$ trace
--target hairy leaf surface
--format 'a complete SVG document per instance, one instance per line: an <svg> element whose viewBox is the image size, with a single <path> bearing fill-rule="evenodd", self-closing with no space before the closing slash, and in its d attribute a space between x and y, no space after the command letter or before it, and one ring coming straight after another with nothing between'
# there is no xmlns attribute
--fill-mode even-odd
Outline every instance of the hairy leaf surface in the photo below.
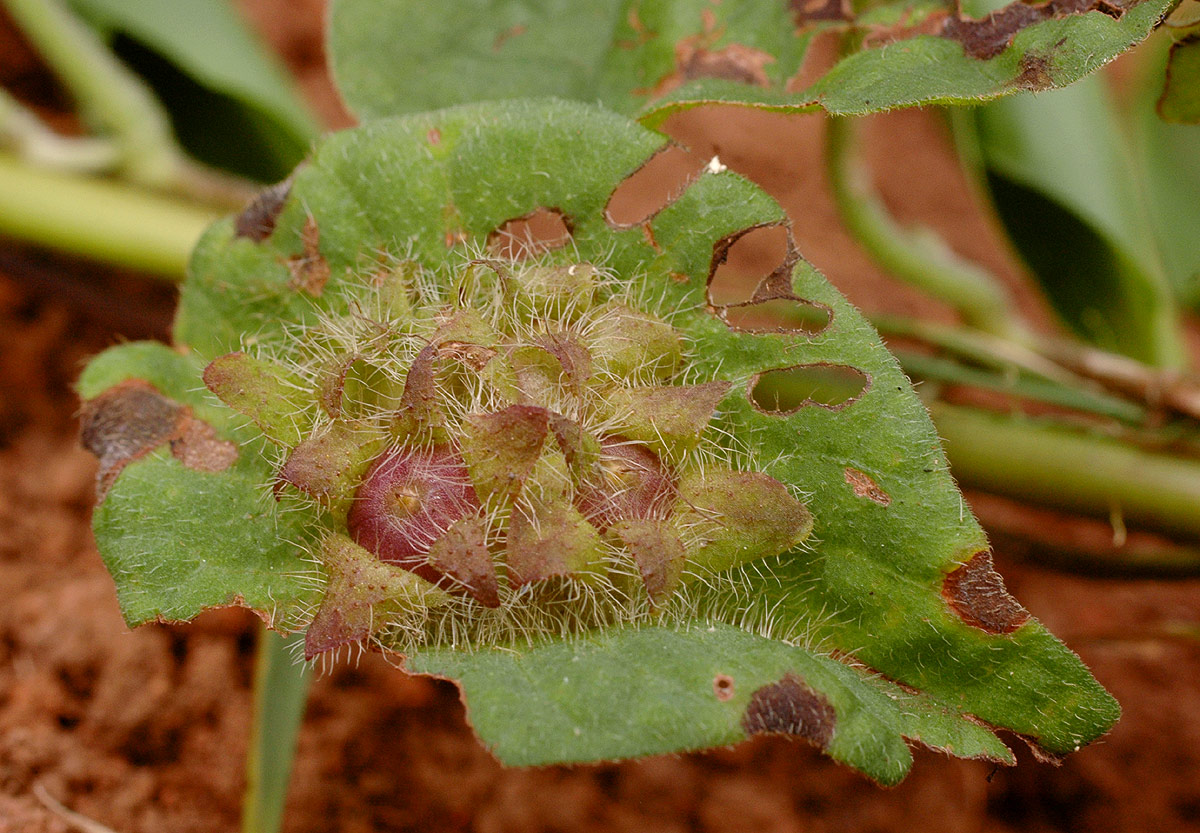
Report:
<svg viewBox="0 0 1200 833"><path fill-rule="evenodd" d="M472 101L544 94L604 103L654 126L676 111L708 103L735 103L793 112L820 110L845 115L936 103L970 103L1021 91L1060 87L1088 74L1145 37L1171 0L1147 0L1116 4L1054 0L1040 7L1017 2L992 18L965 18L954 3L913 0L852 4L843 0L724 0L606 0L581 5L564 0L473 0L435 11L417 0L337 0L333 8L331 42L334 70L345 99L362 118L408 112Z"/></svg>
<svg viewBox="0 0 1200 833"><path fill-rule="evenodd" d="M632 297L651 298L684 338L689 380L721 382L714 433L753 469L789 486L812 514L813 529L805 545L694 589L699 602L688 620L649 616L622 626L509 638L501 644L460 644L449 636L410 649L411 668L460 680L479 735L508 763L616 758L725 744L760 731L797 735L888 784L899 780L910 765L904 737L963 755L1008 760L1005 749L974 720L1011 728L1052 752L1067 752L1103 734L1117 717L1117 706L1071 653L1004 592L981 531L951 480L933 426L907 380L865 320L794 250L747 303L769 295L830 310L823 331L749 332L728 326L706 286L732 240L748 229L785 222L783 211L758 188L731 172L706 173L641 227L614 229L604 209L615 188L664 145L662 137L609 112L572 103L529 101L480 105L376 122L327 138L294 177L267 236L237 235L232 218L212 226L195 254L176 326L176 338L192 352L176 368L200 389L199 368L218 356L298 332L296 324L364 313L352 300L385 262L444 276L485 250L492 232L545 207L566 217L571 239L559 255L603 266ZM123 534L154 536L163 548L143 546L114 573L125 598L133 587L149 606L148 575L178 570L179 549L169 543L198 526L238 523L253 501L230 502L236 519L193 513L175 492L154 494L136 474L141 466L173 464L159 452L120 474L104 505L140 504L147 522L132 531L112 511L97 515L98 536L112 549ZM311 600L278 551L240 537L226 542L243 575L214 564L190 603L224 604L239 593L252 605L304 606ZM213 425L239 442L240 462L215 480L269 468L242 432L254 433L247 420L230 411ZM335 521L312 508L273 517L296 559L304 540ZM296 278L296 260L323 262L320 292ZM815 397L810 379L847 379L837 397ZM94 396L120 378L93 369L84 396ZM174 610L173 591L159 586L153 604ZM252 505L270 507L268 473ZM769 376L771 396L757 388Z"/></svg>

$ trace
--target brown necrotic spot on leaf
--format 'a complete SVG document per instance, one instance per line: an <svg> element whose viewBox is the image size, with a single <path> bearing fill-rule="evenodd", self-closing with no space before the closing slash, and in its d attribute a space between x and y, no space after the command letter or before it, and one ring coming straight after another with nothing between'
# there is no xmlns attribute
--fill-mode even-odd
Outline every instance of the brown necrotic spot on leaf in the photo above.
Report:
<svg viewBox="0 0 1200 833"><path fill-rule="evenodd" d="M1046 89L1052 86L1053 81L1050 71L1050 59L1035 53L1031 52L1022 56L1019 63L1019 73L1013 82L1013 86L1018 89L1030 91L1037 91Z"/></svg>
<svg viewBox="0 0 1200 833"><path fill-rule="evenodd" d="M1017 33L1028 27L1048 20L1097 11L1119 19L1129 7L1136 4L1137 0L1050 0L1044 4L1034 5L1017 0L979 20L960 17L949 17L940 31L943 36L961 43L967 55L979 59L989 59L997 56L1011 46Z"/></svg>
<svg viewBox="0 0 1200 833"><path fill-rule="evenodd" d="M770 82L764 67L776 60L771 54L742 44L733 43L716 50L706 49L696 37L679 42L676 48L677 71L682 82L703 78L715 78L758 86L768 86Z"/></svg>
<svg viewBox="0 0 1200 833"><path fill-rule="evenodd" d="M814 363L764 371L751 378L748 389L748 395L753 405L762 412L770 415L785 416L796 412L806 406L817 406L833 410L839 410L856 402L869 389L870 377L865 372L849 366L826 363Z"/></svg>
<svg viewBox="0 0 1200 833"><path fill-rule="evenodd" d="M275 228L278 217L283 208L290 193L292 185L291 177L263 190L247 204L235 219L235 236L248 238L256 242L261 242L271 235Z"/></svg>
<svg viewBox="0 0 1200 833"><path fill-rule="evenodd" d="M831 321L831 312L828 306L794 296L791 287L791 273L799 258L788 228L780 223L753 227L725 237L715 243L708 282L709 307L734 330L749 332L793 332L813 335L825 329Z"/></svg>
<svg viewBox="0 0 1200 833"><path fill-rule="evenodd" d="M211 426L193 417L190 409L164 396L143 380L129 380L113 387L85 403L81 415L81 444L99 459L96 488L98 502L102 502L118 475L127 464L144 456L165 443L170 443L173 455L187 467L208 472L223 471L236 460L237 451L234 445L218 438Z"/></svg>
<svg viewBox="0 0 1200 833"><path fill-rule="evenodd" d="M177 436L170 440L172 454L185 466L197 471L214 472L224 471L236 461L238 455L237 448L233 443L220 439L211 425L192 416L186 410L181 418Z"/></svg>
<svg viewBox="0 0 1200 833"><path fill-rule="evenodd" d="M562 248L570 242L573 229L570 219L557 208L539 207L528 214L505 221L488 236L488 251L492 256L509 260L518 260L533 257L555 249Z"/></svg>
<svg viewBox="0 0 1200 833"><path fill-rule="evenodd" d="M739 43L731 43L719 48L714 47L721 34L712 11L707 9L702 13L704 30L680 40L675 45L675 68L649 89L642 88L633 92L658 98L690 81L707 78L720 79L755 86L766 87L771 84L765 68L777 60L770 53Z"/></svg>
<svg viewBox="0 0 1200 833"><path fill-rule="evenodd" d="M700 174L709 159L680 145L668 143L647 159L639 168L624 179L611 194L605 209L605 218L610 226L620 229L632 228L645 223L677 199Z"/></svg>
<svg viewBox="0 0 1200 833"><path fill-rule="evenodd" d="M748 735L765 734L784 734L806 738L822 749L827 748L832 739L836 726L836 711L825 696L807 686L800 677L788 672L779 682L766 685L754 691L741 722L742 728Z"/></svg>
<svg viewBox="0 0 1200 833"><path fill-rule="evenodd" d="M522 24L516 24L508 28L497 34L493 41L492 48L493 52L500 52L506 43L510 40L523 34L527 31L527 27Z"/></svg>
<svg viewBox="0 0 1200 833"><path fill-rule="evenodd" d="M794 21L797 28L803 28L812 23L821 22L828 22L849 21L853 18L848 0L790 0L789 7Z"/></svg>
<svg viewBox="0 0 1200 833"><path fill-rule="evenodd" d="M718 701L726 702L733 698L735 691L735 683L733 678L725 674L718 674L714 677L713 684L713 691Z"/></svg>
<svg viewBox="0 0 1200 833"><path fill-rule="evenodd" d="M301 232L302 252L285 258L285 263L292 275L289 285L294 289L316 297L321 295L331 274L329 264L319 250L320 233L315 219L310 216L306 220Z"/></svg>
<svg viewBox="0 0 1200 833"><path fill-rule="evenodd" d="M992 634L1005 634L1013 632L1029 619L1030 615L1006 590L1002 577L994 568L990 551L982 551L977 553L964 565L949 573L943 581L942 594L952 609L964 622Z"/></svg>
<svg viewBox="0 0 1200 833"><path fill-rule="evenodd" d="M81 416L81 443L100 460L97 478L97 499L101 502L117 476L126 464L143 456L172 438L176 433L182 406L164 397L150 385L139 380L130 380L111 388L85 404Z"/></svg>
<svg viewBox="0 0 1200 833"><path fill-rule="evenodd" d="M852 488L856 496L867 499L884 506L890 505L892 499L871 477L864 472L847 466L844 472L845 480Z"/></svg>

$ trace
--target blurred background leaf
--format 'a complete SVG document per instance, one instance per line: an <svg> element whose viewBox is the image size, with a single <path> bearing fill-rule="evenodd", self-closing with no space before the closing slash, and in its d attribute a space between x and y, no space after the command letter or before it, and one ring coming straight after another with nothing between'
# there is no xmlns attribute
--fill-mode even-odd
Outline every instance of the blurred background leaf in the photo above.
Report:
<svg viewBox="0 0 1200 833"><path fill-rule="evenodd" d="M226 0L70 0L71 5L109 44L116 54L147 81L170 115L171 124L182 146L195 158L210 165L263 182L281 180L303 157L320 129L276 57L261 43Z"/></svg>

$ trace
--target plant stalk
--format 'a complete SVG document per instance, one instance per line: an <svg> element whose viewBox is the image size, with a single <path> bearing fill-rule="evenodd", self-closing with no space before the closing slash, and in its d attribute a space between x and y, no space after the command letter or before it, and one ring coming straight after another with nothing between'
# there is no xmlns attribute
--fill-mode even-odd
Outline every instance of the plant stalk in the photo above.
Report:
<svg viewBox="0 0 1200 833"><path fill-rule="evenodd" d="M109 181L24 166L9 155L0 154L0 234L119 266L142 270L177 282L185 276L189 254L206 226L218 216L217 212L192 203L163 197Z"/></svg>
<svg viewBox="0 0 1200 833"><path fill-rule="evenodd" d="M95 137L72 137L59 135L47 126L36 114L5 91L0 88L0 145L34 164L83 173L102 173L112 170L120 159L119 147L112 141Z"/></svg>
<svg viewBox="0 0 1200 833"><path fill-rule="evenodd" d="M1018 342L1027 341L1026 328L1020 320L1005 289L990 273L959 257L930 229L904 229L890 215L870 186L867 173L857 159L856 124L852 118L832 117L827 122L825 161L836 205L847 228L877 263L898 278L952 305L968 323L980 330Z"/></svg>
<svg viewBox="0 0 1200 833"><path fill-rule="evenodd" d="M1146 528L1200 539L1200 461L1147 451L1092 432L1083 431L1046 420L998 415L969 408L934 402L928 406L944 443L952 471L962 484L985 491L1043 505L1141 524Z"/></svg>
<svg viewBox="0 0 1200 833"><path fill-rule="evenodd" d="M168 117L144 82L117 60L96 35L59 0L3 0L7 9L29 39L75 98L85 119L101 132L110 134L119 145L121 170L131 181L159 187L174 183L183 157L176 144Z"/></svg>
<svg viewBox="0 0 1200 833"><path fill-rule="evenodd" d="M281 824L298 735L306 705L311 672L308 666L297 662L292 647L304 634L281 636L263 627L260 631L254 683L253 723L247 759L246 777L247 785L243 805L242 833L277 833Z"/></svg>

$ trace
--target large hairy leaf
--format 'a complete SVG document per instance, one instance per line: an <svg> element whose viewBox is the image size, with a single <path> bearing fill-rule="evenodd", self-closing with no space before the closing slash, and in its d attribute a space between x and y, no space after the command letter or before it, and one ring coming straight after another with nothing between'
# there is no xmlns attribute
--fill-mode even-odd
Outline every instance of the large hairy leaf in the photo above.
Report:
<svg viewBox="0 0 1200 833"><path fill-rule="evenodd" d="M608 198L665 140L607 111L570 103L529 101L473 106L375 122L325 139L291 181L242 216L214 224L195 253L175 332L190 353L176 362L180 380L146 376L164 396L187 402L238 448L238 463L219 472L187 472L198 495L228 494L227 508L152 486L142 467L177 465L164 446L118 474L95 521L125 602L137 587L140 611L176 609L175 593L187 594L189 604L225 605L233 596L303 612L313 600L296 561L306 542L339 527L338 511L300 503L272 517L294 561L253 539L270 509L271 464L252 420L279 436L273 410L254 405L297 388L269 382L271 354L252 360L239 351L210 366L204 380L245 415L209 413L210 397L198 395L201 367L223 354L337 329L337 320L372 321L363 293L397 272L425 274L420 292L462 297L461 277L520 274L518 262L470 271L496 230L541 208L554 208L570 233L568 245L546 256L602 266L612 277L604 291L647 300L683 335L686 386L668 390L716 392L720 402L708 437L763 474L734 481L747 487L781 481L811 512L812 534L803 545L689 587L696 605L672 609L670 597L608 628L567 607L537 620L549 629L473 631L469 621L407 637L385 629L374 638L408 652L410 668L460 680L476 730L505 762L524 763L605 759L722 745L762 731L798 735L887 784L899 780L910 765L905 737L962 755L1008 761L1006 749L977 722L1013 729L1050 753L1068 752L1106 732L1118 712L1078 659L1010 598L992 569L986 541L947 471L934 428L904 375L862 316L795 252L758 288L773 287L771 301L825 311L825 327L767 332L732 327L723 317L748 308L709 297L708 282L731 242L745 230L784 222L783 211L755 186L729 171L706 172L672 203L638 226L617 228L605 217ZM154 349L125 347L97 361L130 374L150 374ZM225 554L182 552L171 541L194 542L241 522L248 528L228 537ZM380 578L360 595L380 616L389 600L373 594L382 585L412 588L377 565L359 571ZM483 319L456 316L452 344L486 341ZM123 375L92 369L84 387L92 408ZM580 523L561 513L543 516L578 553ZM157 571L179 575L178 559L189 560L186 591L153 583ZM139 505L140 525L103 506ZM422 413L406 391L399 413L419 422ZM347 593L345 574L322 585L328 594ZM264 475L257 493L238 485L252 471ZM686 407L661 424L687 425ZM419 382L421 350L407 376ZM576 456L588 447L559 440ZM562 359L562 377L580 364ZM505 461L517 452L492 445ZM745 499L730 489L727 507Z"/></svg>
<svg viewBox="0 0 1200 833"><path fill-rule="evenodd" d="M652 127L675 111L707 103L738 103L794 112L817 110L846 115L933 103L965 103L1069 84L1097 68L1145 37L1172 0L1153 0L1116 4L1054 0L1038 7L1020 2L981 20L962 16L955 3L914 0L853 4L845 0L604 0L583 4L560 0L473 0L435 9L417 0L336 0L333 6L331 44L334 71L347 102L363 118L416 111L465 102L544 94L600 102L626 113L638 113ZM832 60L829 48L836 40L842 56Z"/></svg>

